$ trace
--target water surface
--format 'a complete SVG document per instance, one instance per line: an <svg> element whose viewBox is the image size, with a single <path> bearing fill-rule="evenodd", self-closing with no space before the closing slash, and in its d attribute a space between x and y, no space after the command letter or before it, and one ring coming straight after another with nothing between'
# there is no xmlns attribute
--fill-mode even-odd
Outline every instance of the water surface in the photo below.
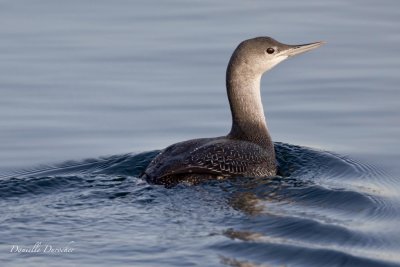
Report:
<svg viewBox="0 0 400 267"><path fill-rule="evenodd" d="M177 1L140 3L131 1L41 1L4 1L0 3L0 171L1 222L0 257L6 266L83 266L87 265L140 266L237 266L248 263L257 266L400 266L399 202L400 116L399 100L400 38L400 4L395 0L373 1L319 1L313 0L276 2L254 1ZM302 43L324 40L329 43L321 48L283 63L264 76L262 95L269 128L276 144L282 175L267 179L249 179L207 183L199 186L181 185L171 189L149 185L136 177L158 150L177 141L225 134L230 127L230 116L224 85L225 68L232 51L243 39L266 34L286 43ZM9 252L13 244L30 247L39 242L62 246L73 241L74 253L56 255Z"/></svg>

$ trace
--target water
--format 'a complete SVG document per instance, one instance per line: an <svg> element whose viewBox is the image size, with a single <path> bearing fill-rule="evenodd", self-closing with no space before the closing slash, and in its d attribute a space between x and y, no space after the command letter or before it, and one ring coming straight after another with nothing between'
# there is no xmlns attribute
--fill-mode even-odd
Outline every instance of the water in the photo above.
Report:
<svg viewBox="0 0 400 267"><path fill-rule="evenodd" d="M318 1L314 0L277 2L251 1L162 1L141 3L132 1L0 1L0 12L0 198L0 261L2 266L400 266L400 232L397 224L400 216L399 182L400 134L399 81L400 53L400 3L396 1ZM196 186L180 185L171 189L149 185L137 177L158 150L177 141L225 134L230 126L230 116L224 86L225 67L232 51L241 40L266 34L286 43L304 43L321 40L329 42L324 47L282 63L263 77L262 94L269 127L276 146L281 175L273 178L217 181ZM57 248L73 247L71 253L11 253L12 245L31 249L38 241L42 251L47 244Z"/></svg>

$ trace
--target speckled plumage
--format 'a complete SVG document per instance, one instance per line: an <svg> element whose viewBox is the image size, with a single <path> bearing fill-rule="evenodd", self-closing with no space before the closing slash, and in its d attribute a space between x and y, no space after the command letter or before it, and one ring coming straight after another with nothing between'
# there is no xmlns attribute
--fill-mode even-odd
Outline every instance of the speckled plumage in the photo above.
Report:
<svg viewBox="0 0 400 267"><path fill-rule="evenodd" d="M269 37L258 37L241 42L235 50L228 64L226 79L227 92L232 115L232 127L229 135L220 137L195 139L174 144L161 151L152 161L146 169L143 176L150 183L169 185L182 181L196 182L207 179L245 176L254 177L270 176L276 174L276 163L273 143L268 131L260 95L260 83L262 74L290 56L304 52L320 46L322 42L303 45L285 45Z"/></svg>
<svg viewBox="0 0 400 267"><path fill-rule="evenodd" d="M229 139L225 137L218 138L207 138L190 140L174 144L161 151L154 159L147 168L145 172L147 180L153 183L170 183L173 176L180 180L185 179L196 179L201 174L202 176L207 175L211 178L223 178L231 176L267 176L275 174L275 157L258 145L247 141Z"/></svg>

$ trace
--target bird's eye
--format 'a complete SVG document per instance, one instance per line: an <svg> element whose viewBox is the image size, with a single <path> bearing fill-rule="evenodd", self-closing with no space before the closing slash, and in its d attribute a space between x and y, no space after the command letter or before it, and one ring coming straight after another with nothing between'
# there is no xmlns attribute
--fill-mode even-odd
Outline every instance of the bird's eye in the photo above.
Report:
<svg viewBox="0 0 400 267"><path fill-rule="evenodd" d="M275 51L275 49L270 47L271 48L269 48L265 51L269 54L273 54Z"/></svg>

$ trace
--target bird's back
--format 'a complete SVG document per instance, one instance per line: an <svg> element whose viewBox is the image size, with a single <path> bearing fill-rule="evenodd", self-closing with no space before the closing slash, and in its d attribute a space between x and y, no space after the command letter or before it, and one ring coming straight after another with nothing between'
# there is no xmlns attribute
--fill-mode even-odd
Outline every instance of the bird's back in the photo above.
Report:
<svg viewBox="0 0 400 267"><path fill-rule="evenodd" d="M231 139L227 137L218 137L216 138L206 138L190 140L174 144L161 151L151 162L144 173L144 177L151 183L160 184L170 183L190 177L206 177L213 178L217 177L246 176L254 177L275 175L276 171L275 157L273 151L268 151L260 146L251 142L240 140Z"/></svg>

